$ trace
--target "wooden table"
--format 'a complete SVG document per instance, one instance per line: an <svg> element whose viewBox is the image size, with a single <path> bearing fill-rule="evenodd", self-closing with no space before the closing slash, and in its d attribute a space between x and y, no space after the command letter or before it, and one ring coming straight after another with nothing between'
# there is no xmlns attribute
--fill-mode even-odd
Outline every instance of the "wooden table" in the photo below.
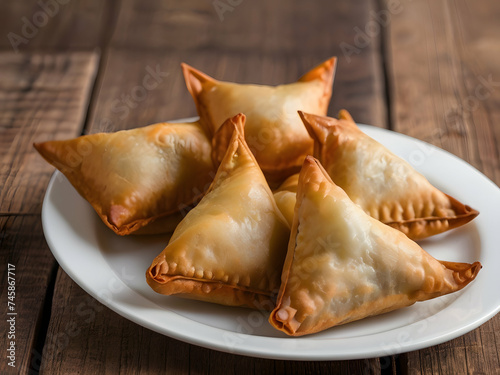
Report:
<svg viewBox="0 0 500 375"><path fill-rule="evenodd" d="M329 115L335 115L340 108L347 108L358 122L384 127L424 140L451 152L473 165L498 185L500 181L500 2L491 0L477 2L417 0L267 1L229 0L153 1L127 0L44 0L40 2L8 1L0 2L0 192L1 302L4 313L0 344L0 373L88 374L227 373L466 374L499 374L500 315L470 333L434 347L387 357L346 361L307 362L258 359L229 354L190 345L153 332L126 320L92 298L67 276L54 259L43 237L40 214L44 193L53 170L32 148L33 141L71 138L81 134L124 129L197 114L184 84L179 64L184 61L222 80L274 84L294 81L309 68L333 55L340 57ZM8 264L15 265L16 291L16 369L9 368L5 354L8 348L6 313ZM157 82L144 89L144 78L149 74Z"/></svg>

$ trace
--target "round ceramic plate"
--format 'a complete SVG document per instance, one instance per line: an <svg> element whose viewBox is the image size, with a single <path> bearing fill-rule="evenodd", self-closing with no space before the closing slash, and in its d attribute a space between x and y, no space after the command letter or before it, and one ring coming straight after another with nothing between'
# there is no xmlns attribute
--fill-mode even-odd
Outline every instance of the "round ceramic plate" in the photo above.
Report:
<svg viewBox="0 0 500 375"><path fill-rule="evenodd" d="M473 167L449 153L421 141L387 130L360 124L363 131L409 162L436 186L450 195L480 211L480 215L468 225L419 242L421 246L437 259L462 262L480 261L483 267L476 279L460 292L416 304L406 308L323 331L313 335L296 338L289 337L269 325L267 313L241 308L234 308L157 294L150 289L145 280L145 271L167 244L169 236L117 236L103 224L92 208L73 188L63 175L56 171L49 184L43 204L42 219L45 236L50 248L60 265L73 280L99 301L131 321L168 336L201 346L231 353L275 359L312 360L342 360L385 356L435 345L462 335L484 323L500 310L500 273L496 268L500 263L500 229L500 189Z"/></svg>

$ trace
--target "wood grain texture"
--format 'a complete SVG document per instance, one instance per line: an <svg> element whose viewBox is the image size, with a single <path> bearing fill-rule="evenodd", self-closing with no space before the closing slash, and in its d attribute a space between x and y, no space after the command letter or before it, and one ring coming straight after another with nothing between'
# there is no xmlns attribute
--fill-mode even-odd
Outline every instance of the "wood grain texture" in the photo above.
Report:
<svg viewBox="0 0 500 375"><path fill-rule="evenodd" d="M484 35L477 29L473 30L467 26L481 23L485 30L498 30L496 23L500 14L500 7L496 2L480 12L474 7L475 16L462 0L445 2L426 1L406 3L401 12L393 16L388 41L390 52L391 107L394 129L436 145L455 154L473 165L498 184L500 180L500 161L498 145L500 140L500 128L498 124L500 93L500 69L488 62L491 58L482 52L482 43L492 44L492 38ZM487 11L491 16L482 17Z"/></svg>
<svg viewBox="0 0 500 375"><path fill-rule="evenodd" d="M156 333L135 324L111 311L91 297L70 279L61 269L57 276L49 330L47 335L40 374L72 374L79 368L85 374L155 374L159 373L178 374L243 374L247 373L264 374L290 373L297 374L317 373L336 374L342 373L371 374L379 373L380 365L377 360L307 362L309 361L279 361L241 356L215 351L184 343Z"/></svg>
<svg viewBox="0 0 500 375"><path fill-rule="evenodd" d="M80 134L86 112L89 92L92 85L98 61L97 55L93 53L25 54L0 53L0 102L2 106L0 113L0 187L0 222L2 266L12 263L16 268L16 312L18 312L16 328L17 366L14 372L27 371L33 362L36 368L43 346L44 332L47 328L45 312L50 306L50 297L56 264L43 237L40 218L41 202L50 177L54 169L37 154L32 145L34 141L73 137ZM5 319L2 325L2 339L0 345L2 352L6 352L6 340ZM0 361L0 373L8 373L7 361ZM7 272L1 271L1 286L6 285ZM2 288L2 301L7 301L6 288Z"/></svg>
<svg viewBox="0 0 500 375"><path fill-rule="evenodd" d="M370 1L359 0L351 1L339 1L337 6L331 7L328 1L322 0L311 3L281 0L271 2L259 1L208 2L201 0L193 0L186 2L167 1L154 3L146 3L139 0L123 0L117 25L111 44L116 47L136 49L152 48L166 51L177 50L216 50L266 53L279 54L293 52L323 54L327 53L341 41L347 40L354 31L354 26L363 26L375 4ZM221 2L228 6L221 9Z"/></svg>
<svg viewBox="0 0 500 375"><path fill-rule="evenodd" d="M473 5L461 0L439 2L428 1L412 2L402 2L401 11L392 15L387 35L389 91L392 129L426 141L447 150L472 164L496 183L500 184L500 155L498 146L500 139L500 128L498 124L500 113L500 66L491 62L497 57L500 44L498 22L500 15L500 5L496 2L488 1ZM397 360L408 374L500 374L498 338L500 319L498 315L479 328L461 337L437 346L398 356Z"/></svg>
<svg viewBox="0 0 500 375"><path fill-rule="evenodd" d="M0 374L14 374L27 373L32 363L37 363L37 354L41 352L42 343L38 340L46 329L46 325L44 313L45 301L50 299L52 292L51 280L56 269L57 265L43 237L40 219L38 215L14 215L0 217L0 262L2 269L0 278L2 307L3 317L0 332L0 349L4 355L10 346L12 340L15 344L15 369L9 366L5 354L0 362ZM7 309L7 264L14 264L15 297L13 301L15 305L15 337L11 339L7 337L10 327L6 320L12 318L6 314L11 310Z"/></svg>
<svg viewBox="0 0 500 375"><path fill-rule="evenodd" d="M105 46L111 37L112 26L115 21L119 1L79 0L42 0L33 2L23 1L0 1L0 49L12 52L25 52L37 50L51 50L55 51L68 50L88 50Z"/></svg>
<svg viewBox="0 0 500 375"><path fill-rule="evenodd" d="M11 53L0 53L0 239L2 263L15 262L19 272L20 309L18 358L23 371L41 369L44 374L66 374L237 373L426 374L499 373L499 316L466 335L432 348L390 357L354 361L324 362L276 361L239 356L190 345L147 330L114 313L84 292L60 268L55 279L55 263L42 237L39 215L41 200L52 169L37 156L31 145L33 141L73 137L81 132L114 131L197 114L184 84L179 65L182 60L219 79L247 83L276 84L293 81L315 64L333 55L340 57L329 114L334 115L342 108L349 109L356 121L392 128L444 148L473 164L499 185L500 95L498 3L490 0L472 4L464 0L432 1L388 0L294 1L159 1L123 0L119 1L69 0L18 47L21 53L16 54L7 33L14 32L21 36L25 22L44 22L39 2L0 2L0 49ZM101 47L102 59L89 52L60 53L69 50L86 50ZM87 102L98 67L97 83L87 112ZM145 90L144 81L149 74L156 86ZM3 352L6 341L3 335L0 348ZM5 285L5 273L1 273L1 286ZM0 373L4 373L5 362L0 362ZM229 4L224 10L213 4ZM2 287L2 302L6 298Z"/></svg>
<svg viewBox="0 0 500 375"><path fill-rule="evenodd" d="M400 362L404 372L412 375L423 374L500 374L498 351L496 343L498 343L500 338L500 320L497 316L487 322L477 329L465 335L440 345L434 346L417 351L403 354L395 359Z"/></svg>
<svg viewBox="0 0 500 375"><path fill-rule="evenodd" d="M0 156L2 160L0 167L0 214L38 214L49 177L54 169L37 154L33 147L33 142L40 142L53 139L63 139L76 136L81 132L86 114L90 91L92 87L99 57L93 53L76 52L69 54L32 54L28 55L9 53L0 53L0 100L2 107L0 114Z"/></svg>
<svg viewBox="0 0 500 375"><path fill-rule="evenodd" d="M311 68L330 57L326 54L310 55L292 54L288 55L233 52L193 52L177 51L166 54L158 51L143 51L139 55L134 51L112 49L107 59L98 92L99 99L93 103L90 119L86 132L90 133L128 129L153 123L197 115L193 101L186 88L180 66L180 62L185 62L204 71L215 78L228 81L274 85L294 82ZM360 65L353 62L338 67L338 73L335 80L333 98L328 112L335 116L340 108L349 108L354 117L385 127L385 121L381 101L375 100L358 108L357 97L382 97L382 87L358 85L352 86L353 76L357 76ZM155 87L149 90L144 86ZM123 79L124 73L128 79ZM371 74L375 75L374 68Z"/></svg>
<svg viewBox="0 0 500 375"><path fill-rule="evenodd" d="M387 127L383 76L381 68L380 32L372 33L356 45L360 35L373 20L378 10L376 2L369 0L336 1L334 8L328 0L310 2L281 0L277 1L234 1L232 6L226 1L193 0L188 2L165 1L152 4L137 0L123 0L116 28L110 45L114 48L135 51L138 56L145 50L161 51L163 58L180 55L200 68L222 79L234 79L241 82L276 84L295 79L314 64L335 55L339 57L338 69L330 113L335 114L342 108L349 109L357 121ZM302 62L294 72L269 71L273 66L265 61L272 58ZM223 57L232 56L215 71L211 66L220 52ZM228 6L221 10L216 4L224 3ZM354 50L346 49L345 44L353 46Z"/></svg>

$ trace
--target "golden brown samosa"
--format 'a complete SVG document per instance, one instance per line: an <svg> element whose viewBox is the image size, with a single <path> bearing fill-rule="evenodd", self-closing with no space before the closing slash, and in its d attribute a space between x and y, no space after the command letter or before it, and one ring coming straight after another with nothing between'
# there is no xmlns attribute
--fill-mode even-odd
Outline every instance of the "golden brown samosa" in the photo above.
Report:
<svg viewBox="0 0 500 375"><path fill-rule="evenodd" d="M135 233L163 233L173 230L182 217L182 211L197 202L208 188L215 174L216 169L211 158L211 142L198 122L191 123L161 123L139 128L111 133L101 133L81 136L75 139L51 141L33 144L39 153L50 163L62 172L83 198L89 201L104 223L116 233L120 235Z"/></svg>
<svg viewBox="0 0 500 375"><path fill-rule="evenodd" d="M219 81L186 64L182 64L186 85L194 100L202 123L212 137L226 119L239 113L246 114L245 137L248 145L254 154L268 181L280 181L290 175L299 171L305 156L312 152L313 142L297 115L298 110L325 116L330 101L337 58L333 57L311 70L294 83L272 86L249 84L241 84Z"/></svg>
<svg viewBox="0 0 500 375"><path fill-rule="evenodd" d="M465 224L477 216L478 212L436 188L407 162L394 154L385 147L361 131L347 111L341 110L338 119L299 112L304 124L315 141L314 156L319 159L333 181L343 189L351 199L373 217L401 231L414 240L425 238Z"/></svg>
<svg viewBox="0 0 500 375"><path fill-rule="evenodd" d="M228 126L233 126L233 134L213 182L209 190L196 207L189 212L174 232L169 243L160 255L155 258L146 274L147 282L155 292L167 295L175 295L234 306L243 306L270 310L273 306L272 297L279 290L281 272L286 252L289 234L289 227L277 207L270 189L254 157L245 142L243 126L245 117L240 114L228 120Z"/></svg>
<svg viewBox="0 0 500 375"><path fill-rule="evenodd" d="M332 181L316 159L308 156L300 173L295 210L288 251L283 271L282 282L276 305L270 316L270 323L276 328L292 336L299 336L314 333L335 326L411 305L416 302L430 299L460 290L475 278L481 267L479 261L472 264L438 261L402 233L367 215L359 206L352 202L344 191Z"/></svg>

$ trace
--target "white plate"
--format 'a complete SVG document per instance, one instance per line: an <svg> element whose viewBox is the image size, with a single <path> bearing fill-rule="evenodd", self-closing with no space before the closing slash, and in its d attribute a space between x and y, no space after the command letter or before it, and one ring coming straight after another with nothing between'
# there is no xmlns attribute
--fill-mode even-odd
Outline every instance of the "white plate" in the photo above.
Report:
<svg viewBox="0 0 500 375"><path fill-rule="evenodd" d="M494 316L500 309L500 273L496 270L500 260L500 189L473 167L449 153L416 139L383 129L361 124L362 130L408 161L440 189L480 211L480 215L472 222L462 227L420 242L421 246L439 260L470 262L478 260L484 265L476 280L459 292L399 310L330 329L317 334L298 338L288 337L270 326L267 321L268 314L241 308L233 308L160 295L151 290L145 280L145 271L167 243L168 236L142 237L138 236L118 237L104 225L88 203L79 196L62 174L56 172L50 181L43 204L42 219L45 237L56 259L68 275L85 290L102 303L131 321L158 332L186 342L226 352L266 358L302 360L343 360L385 356L435 345L465 334Z"/></svg>

